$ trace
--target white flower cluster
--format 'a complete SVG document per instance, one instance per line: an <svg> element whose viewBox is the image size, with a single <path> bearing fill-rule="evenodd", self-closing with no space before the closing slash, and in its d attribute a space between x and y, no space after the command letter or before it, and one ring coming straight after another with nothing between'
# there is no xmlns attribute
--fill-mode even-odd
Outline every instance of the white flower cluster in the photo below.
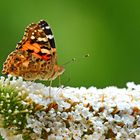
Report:
<svg viewBox="0 0 140 140"><path fill-rule="evenodd" d="M27 119L27 124L25 129L32 129L33 133L30 134L31 138L37 140L42 140L46 139L51 140L108 140L114 139L119 140L140 140L140 85L136 85L133 83L127 83L127 88L107 87L103 89L97 89L96 87L84 88L86 87L77 88L67 87L51 88L44 85L40 83L28 82L22 80L22 78L12 78L12 80L10 75L6 80L1 76L0 83L5 85L9 84L19 90L19 94L28 94L27 99L37 104L42 109L38 109L35 113L28 116ZM10 140L10 138L6 134L7 129L0 128L0 133L5 139ZM18 140L23 139L20 134Z"/></svg>

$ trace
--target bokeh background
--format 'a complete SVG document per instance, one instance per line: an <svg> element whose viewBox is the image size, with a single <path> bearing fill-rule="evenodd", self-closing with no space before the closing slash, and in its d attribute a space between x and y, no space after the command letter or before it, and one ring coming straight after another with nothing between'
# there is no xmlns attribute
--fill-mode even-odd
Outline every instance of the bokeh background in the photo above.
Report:
<svg viewBox="0 0 140 140"><path fill-rule="evenodd" d="M37 22L41 19L47 20L52 27L56 42L58 57L58 63L62 65L73 58L76 58L76 62L67 64L65 67L66 71L61 77L62 81L61 80L62 84L76 87L77 86L84 86L88 87L93 85L99 88L101 88L112 85L120 87L124 87L128 81L133 81L136 83L140 83L140 13L140 1L138 0L133 1L131 0L124 1L122 0L112 1L114 0L99 0L101 1L93 0L72 0L68 1L64 0L21 0L13 0L11 1L1 1L0 4L0 70L2 70L2 65L6 58L9 53L14 50L17 43L21 40L25 27L29 24L33 22ZM86 54L89 53L91 57L85 58L82 56ZM55 80L54 85L58 85L58 80Z"/></svg>

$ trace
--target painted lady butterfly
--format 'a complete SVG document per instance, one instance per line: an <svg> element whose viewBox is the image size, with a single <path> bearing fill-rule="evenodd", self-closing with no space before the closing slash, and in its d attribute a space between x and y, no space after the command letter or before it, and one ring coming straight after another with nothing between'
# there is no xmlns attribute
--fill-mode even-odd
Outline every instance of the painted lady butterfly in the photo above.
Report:
<svg viewBox="0 0 140 140"><path fill-rule="evenodd" d="M10 74L16 76L20 76L24 78L26 80L37 80L35 79L44 80L53 80L64 72L64 68L60 66L57 65L56 52L55 42L54 39L52 32L49 25L48 25L46 21L42 20L39 23L35 24L33 23L26 28L25 31L24 35L21 41L17 44L16 48L8 57L3 66L3 74Z"/></svg>

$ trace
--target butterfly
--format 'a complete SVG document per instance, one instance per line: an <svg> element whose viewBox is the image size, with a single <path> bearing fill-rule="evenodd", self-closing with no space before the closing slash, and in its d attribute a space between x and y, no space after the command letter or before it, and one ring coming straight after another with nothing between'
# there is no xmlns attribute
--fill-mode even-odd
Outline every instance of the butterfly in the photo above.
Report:
<svg viewBox="0 0 140 140"><path fill-rule="evenodd" d="M9 54L9 55L3 65L3 68L2 73L5 74L10 74L14 76L20 76L24 78L22 79L29 80L37 80L35 79L44 80L48 80L52 81L53 80L64 72L64 68L62 66L58 66L57 64L57 60L55 43L53 34L51 29L47 22L43 20L41 20L37 23L33 23L28 26L25 30L25 31L24 35L22 39L17 45L15 50Z"/></svg>

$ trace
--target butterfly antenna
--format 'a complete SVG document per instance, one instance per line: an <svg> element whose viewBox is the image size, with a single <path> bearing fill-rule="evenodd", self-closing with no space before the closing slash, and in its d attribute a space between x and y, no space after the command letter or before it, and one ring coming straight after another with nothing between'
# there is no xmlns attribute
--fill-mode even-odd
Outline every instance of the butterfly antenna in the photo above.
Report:
<svg viewBox="0 0 140 140"><path fill-rule="evenodd" d="M65 87L62 85L57 89L56 96L59 96L59 91L64 89ZM72 62L75 62L76 60L76 58L72 58L72 59L63 64L62 66L66 65ZM89 57L89 54L86 54L82 56L82 58L86 58ZM65 83L64 85L70 82L71 79L69 77L68 79Z"/></svg>
<svg viewBox="0 0 140 140"><path fill-rule="evenodd" d="M63 64L63 66L64 66L72 62L75 62L76 60L76 58L72 58L72 59ZM86 55L82 56L82 58L86 58L89 57L89 54L84 54Z"/></svg>
<svg viewBox="0 0 140 140"><path fill-rule="evenodd" d="M64 66L72 62L76 61L76 58L71 58L73 59L69 60L62 65Z"/></svg>

